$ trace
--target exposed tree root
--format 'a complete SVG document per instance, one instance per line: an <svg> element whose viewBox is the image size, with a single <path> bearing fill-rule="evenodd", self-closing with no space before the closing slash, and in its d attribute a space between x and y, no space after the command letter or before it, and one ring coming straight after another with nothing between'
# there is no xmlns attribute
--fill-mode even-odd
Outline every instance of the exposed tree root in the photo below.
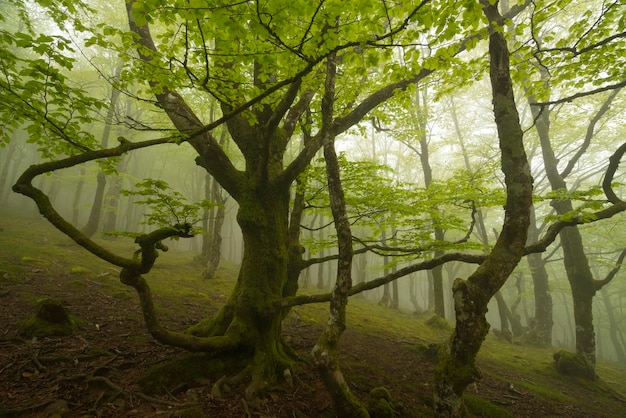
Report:
<svg viewBox="0 0 626 418"><path fill-rule="evenodd" d="M8 409L0 409L0 413L8 415L21 413L28 411L34 411L42 408L48 405L57 401L57 399L51 399L40 403L23 407L20 407Z"/></svg>
<svg viewBox="0 0 626 418"><path fill-rule="evenodd" d="M161 399L150 396L138 391L134 392L127 392L121 387L117 385L112 382L107 378L102 376L95 376L87 378L85 381L88 383L91 382L101 382L113 390L130 398L135 397L151 403L169 406L174 407L183 408L196 407L201 405L199 403L187 404L178 402L174 402Z"/></svg>

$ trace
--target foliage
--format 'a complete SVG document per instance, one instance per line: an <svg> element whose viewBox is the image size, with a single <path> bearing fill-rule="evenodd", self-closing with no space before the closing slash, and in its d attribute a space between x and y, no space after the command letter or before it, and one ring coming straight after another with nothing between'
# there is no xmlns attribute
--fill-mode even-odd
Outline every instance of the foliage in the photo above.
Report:
<svg viewBox="0 0 626 418"><path fill-rule="evenodd" d="M580 202L573 211L568 212L563 215L550 215L546 217L547 221L561 220L566 222L571 221L575 218L579 218L583 222L589 222L597 219L593 212L604 208L608 203L606 198L598 199L597 196L604 196L601 186L593 186L588 189L582 190L569 191L566 189L559 189L547 193L540 198L547 200L566 201Z"/></svg>
<svg viewBox="0 0 626 418"><path fill-rule="evenodd" d="M551 86L558 91L591 91L623 83L624 79L623 67L626 50L626 43L623 42L625 23L623 16L623 6L619 1L597 2L592 6L572 1L540 1L533 2L529 11L530 18L526 23L517 21L515 31L516 37L524 36L524 41L519 43L514 57L516 81L522 82L539 101L546 101L550 96L550 89L546 89L545 78L538 75L540 71L546 73ZM583 74L593 75L586 78Z"/></svg>
<svg viewBox="0 0 626 418"><path fill-rule="evenodd" d="M462 241L472 225L472 210L504 205L504 195L501 189L492 185L491 175L486 171L471 172L463 170L452 172L447 179L435 181L427 188L419 187L412 183L398 181L393 170L389 166L365 161L350 161L343 153L339 159L342 171L342 182L345 188L348 214L358 243L366 245L379 243L382 231L387 231L391 236L396 248L404 247L410 252L423 253L437 249L484 249L479 243L474 241ZM319 161L309 167L304 176L305 198L309 214L328 214L328 195L323 178L324 170ZM315 239L303 239L303 243L312 253L334 244L334 236L330 235L326 241ZM433 234L433 221L447 234L447 242L435 241ZM381 250L387 254L396 252Z"/></svg>
<svg viewBox="0 0 626 418"><path fill-rule="evenodd" d="M201 221L200 217L205 210L209 210L217 204L211 202L205 199L195 203L188 203L187 199L180 193L171 189L167 182L162 180L150 179L146 179L136 184L134 190L121 190L120 193L126 196L138 196L142 199L136 201L135 204L146 205L150 211L144 215L144 219L141 224L161 227L168 226L174 226L193 225Z"/></svg>
<svg viewBox="0 0 626 418"><path fill-rule="evenodd" d="M26 21L21 21L21 27L16 30L3 27L0 31L0 104L0 118L4 121L0 133L0 146L7 145L16 129L25 129L29 135L29 141L35 144L44 157L49 158L63 154L70 155L96 147L96 141L92 134L83 128L100 119L99 111L105 107L104 102L76 82L70 72L76 72L76 56L77 50L68 36L52 34L37 33ZM23 18L26 10L18 7L18 14ZM21 2L16 2L18 6L25 7Z"/></svg>

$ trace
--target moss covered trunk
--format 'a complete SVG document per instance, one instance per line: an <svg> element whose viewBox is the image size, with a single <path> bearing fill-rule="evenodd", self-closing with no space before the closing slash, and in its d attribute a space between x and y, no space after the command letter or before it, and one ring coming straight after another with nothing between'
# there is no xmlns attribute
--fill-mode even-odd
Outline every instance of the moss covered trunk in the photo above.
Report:
<svg viewBox="0 0 626 418"><path fill-rule="evenodd" d="M565 268L572 292L576 342L576 354L580 358L582 367L576 374L586 378L595 379L595 369L596 358L595 349L595 335L593 323L593 298L596 292L594 280L584 249L582 238L579 229L575 227L564 228L560 233L560 238L563 251ZM571 202L561 202L567 203L571 206ZM557 213L561 212L557 207Z"/></svg>
<svg viewBox="0 0 626 418"><path fill-rule="evenodd" d="M288 211L289 195L286 190L273 189L269 187L252 187L241 201L237 218L243 234L244 252L239 274L235 288L223 311L233 316L224 333L235 332L254 353L251 371L255 390L273 382L277 376L281 376L290 363L283 350L281 335L281 327L282 313L271 304L281 298L284 286L287 281L288 263Z"/></svg>
<svg viewBox="0 0 626 418"><path fill-rule="evenodd" d="M532 202L532 179L523 143L523 135L515 102L509 70L509 53L505 38L499 28L493 27L489 38L490 76L493 93L493 104L501 154L501 167L504 174L507 194L505 209L505 217L501 233L491 252L475 272L466 280L456 279L453 286L454 305L457 322L449 343L444 347L442 359L436 372L434 403L435 414L439 417L456 417L466 415L462 396L466 387L480 377L480 372L475 363L476 356L490 327L485 317L489 301L505 282L523 255L530 221L530 209ZM493 26L501 26L503 22L496 5L483 0L484 12Z"/></svg>

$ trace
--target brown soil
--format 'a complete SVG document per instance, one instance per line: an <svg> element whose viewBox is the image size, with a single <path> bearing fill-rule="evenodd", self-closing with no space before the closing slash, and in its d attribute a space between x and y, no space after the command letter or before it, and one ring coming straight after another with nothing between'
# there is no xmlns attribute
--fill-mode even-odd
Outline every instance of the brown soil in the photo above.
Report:
<svg viewBox="0 0 626 418"><path fill-rule="evenodd" d="M103 290L100 282L86 278L77 280L75 275L52 268L29 268L18 281L0 279L0 416L47 417L166 417L186 416L233 417L257 416L280 417L332 417L331 401L314 369L307 360L311 349L319 334L319 327L291 318L284 333L302 359L296 368L292 386L285 385L273 391L255 408L243 401L244 385L232 387L220 400L210 394L216 378L208 378L169 388L166 395L145 395L137 382L149 367L187 355L183 351L158 344L146 333L135 297L116 297ZM348 328L342 340L342 367L356 395L365 401L371 388L385 386L392 393L398 417L429 416L432 379L436 363L418 352L416 342L400 341L392 337L366 335ZM625 416L626 404L616 396L609 402L572 405L539 399L525 390L509 386L505 369L494 378L487 376L479 384L470 386L468 393L488 400L508 410L516 417L610 417ZM34 315L34 303L26 302L40 296L55 297L63 301L70 312L84 320L82 327L71 336L34 339L25 339L18 334L18 322ZM167 310L162 321L168 326L181 328L206 314L202 306L188 303L183 318ZM574 399L584 399L590 395L588 390L569 385L563 390ZM490 364L483 364L488 372Z"/></svg>

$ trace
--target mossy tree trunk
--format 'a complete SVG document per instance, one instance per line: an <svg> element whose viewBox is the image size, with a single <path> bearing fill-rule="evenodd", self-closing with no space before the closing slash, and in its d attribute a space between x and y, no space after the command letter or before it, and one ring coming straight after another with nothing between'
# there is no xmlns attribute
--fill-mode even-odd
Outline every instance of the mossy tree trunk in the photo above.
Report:
<svg viewBox="0 0 626 418"><path fill-rule="evenodd" d="M97 176L97 186L96 191L88 220L83 230L84 234L89 237L93 236L98 230L100 224L105 195L105 190L107 182L105 171L100 171ZM109 105L105 119L105 126L102 134L101 143L102 148L107 148L111 132L111 128L117 105L121 93L117 88L112 87L110 98ZM122 63L117 66L113 80L119 79L122 69Z"/></svg>
<svg viewBox="0 0 626 418"><path fill-rule="evenodd" d="M475 272L466 280L456 279L453 286L454 305L457 323L451 338L444 348L444 352L436 373L434 401L435 412L438 417L458 417L466 414L462 396L466 387L481 376L475 362L476 356L489 329L489 325L485 317L489 301L505 282L523 255L530 221L530 208L532 200L532 179L523 143L523 135L515 102L509 70L509 50L502 32L495 27L489 37L490 71L494 111L501 151L501 168L504 173L507 192L504 221L501 233L491 252ZM485 0L481 2L486 16L493 25L501 26L503 22L496 5Z"/></svg>
<svg viewBox="0 0 626 418"><path fill-rule="evenodd" d="M336 70L335 55L328 58L324 95L322 101L322 131L324 140L323 145L331 209L337 233L338 249L337 277L330 302L329 319L317 342L312 351L313 361L317 368L324 383L332 398L336 415L340 417L369 418L367 410L351 392L340 368L338 358L339 340L346 326L346 308L348 300L348 293L353 284L351 275L353 254L351 229L347 214L344 194L341 182L339 165L334 146L334 136L332 132L332 112L335 93L335 80Z"/></svg>
<svg viewBox="0 0 626 418"><path fill-rule="evenodd" d="M596 346L595 335L593 323L593 298L599 288L591 270L584 248L584 244L580 231L575 225L561 230L559 235L563 251L563 261L572 294L575 326L576 346L576 353L585 367L578 373L583 377L595 380ZM591 120L588 126L586 136L580 150L568 163L564 170L560 171L558 166L559 162L553 149L550 134L550 111L548 107L542 109L535 105L531 106L533 116L536 121L535 126L539 137L546 174L552 190L567 190L566 178L581 156L589 145L594 135L595 126L607 111L619 89L610 94ZM553 201L552 205L558 215L565 215L573 212L574 208L570 199L561 201ZM531 97L528 102L535 104L535 100Z"/></svg>
<svg viewBox="0 0 626 418"><path fill-rule="evenodd" d="M549 287L549 277L546 268L546 262L541 254L537 253L532 253L527 255L527 261L530 269L533 282L534 296L534 326L530 331L531 335L524 339L527 342L541 347L550 346L552 343L553 313L553 302ZM531 210L531 225L529 228L529 242L536 242L539 236L539 232L535 221L534 210Z"/></svg>

